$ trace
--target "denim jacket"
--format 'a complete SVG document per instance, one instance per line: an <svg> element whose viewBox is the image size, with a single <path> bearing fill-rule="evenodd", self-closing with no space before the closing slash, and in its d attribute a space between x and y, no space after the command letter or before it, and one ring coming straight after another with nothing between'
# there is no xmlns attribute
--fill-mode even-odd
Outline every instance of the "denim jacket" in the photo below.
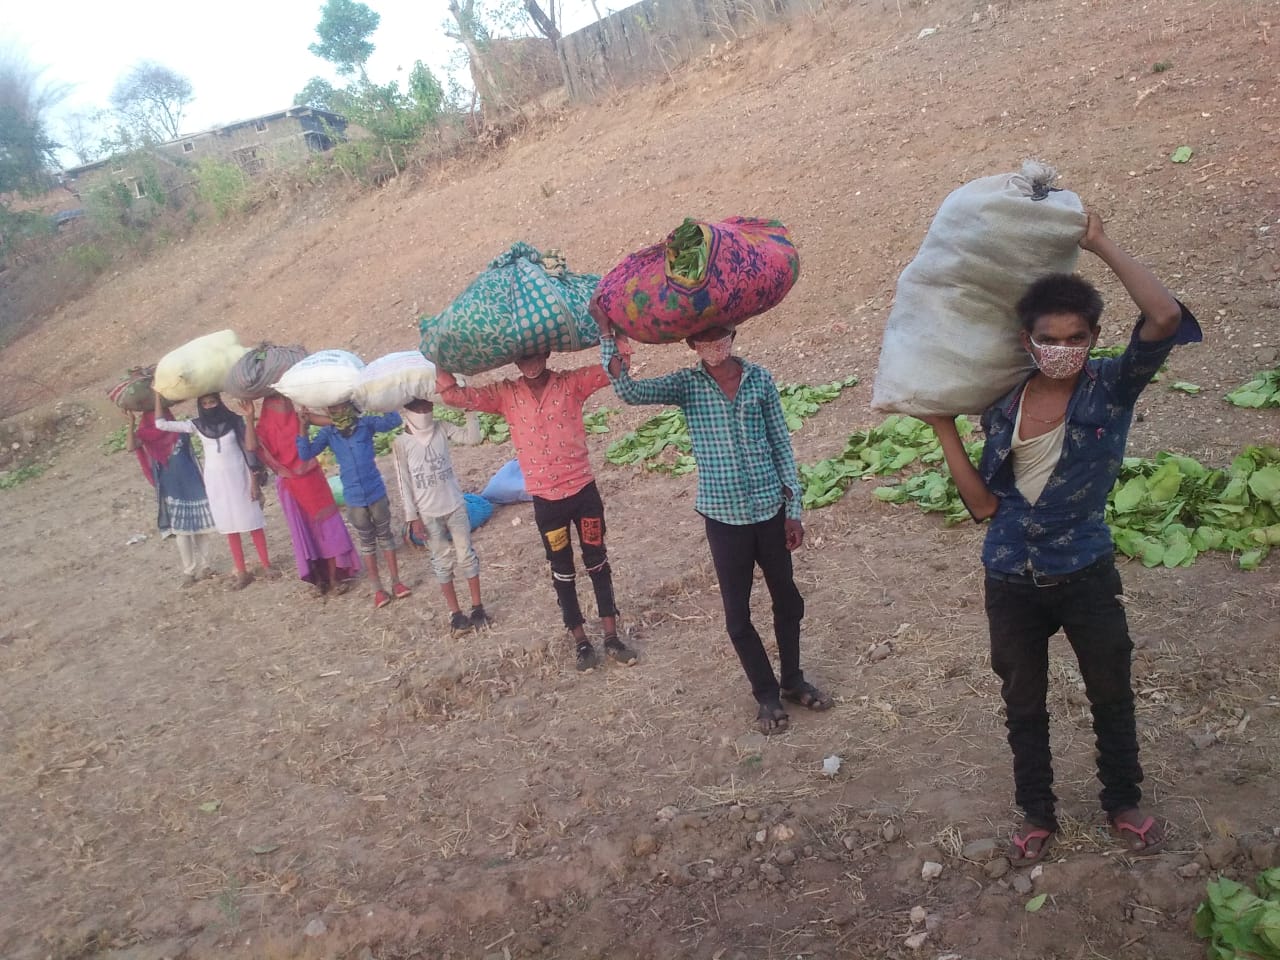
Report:
<svg viewBox="0 0 1280 960"><path fill-rule="evenodd" d="M1115 358L1088 360L1067 406L1065 437L1060 459L1036 503L1030 505L1015 486L1011 454L1018 405L1026 386L1026 380L986 410L981 420L987 438L978 472L1000 503L988 529L981 560L987 569L1008 574L1065 575L1089 566L1114 550L1111 532L1105 521L1106 503L1122 465L1135 402L1177 343L1200 339L1199 326L1185 306L1179 332L1162 341L1146 342L1137 339L1141 318L1124 353Z"/></svg>

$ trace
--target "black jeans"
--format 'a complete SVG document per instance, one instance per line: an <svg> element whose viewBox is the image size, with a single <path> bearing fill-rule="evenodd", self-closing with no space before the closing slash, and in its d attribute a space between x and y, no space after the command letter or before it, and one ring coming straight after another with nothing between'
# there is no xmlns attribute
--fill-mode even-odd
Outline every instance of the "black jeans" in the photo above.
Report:
<svg viewBox="0 0 1280 960"><path fill-rule="evenodd" d="M779 683L760 637L751 620L750 602L755 566L760 566L772 599L774 633L779 653L782 688L794 689L804 682L799 653L800 624L804 614L804 601L794 581L791 552L786 549L784 511L766 521L747 525L730 525L705 517L706 534L719 584L728 633L759 704L777 700L779 696Z"/></svg>
<svg viewBox="0 0 1280 960"><path fill-rule="evenodd" d="M1048 641L1061 627L1075 652L1092 711L1102 809L1111 815L1140 804L1143 773L1139 763L1131 669L1132 644L1122 603L1117 598L1123 592L1120 577L1113 563L1106 563L1077 580L1049 587L1005 581L986 575L986 609L989 621L992 667L1001 679L1009 744L1012 750L1016 802L1032 824L1057 829L1046 700L1048 684Z"/></svg>
<svg viewBox="0 0 1280 960"><path fill-rule="evenodd" d="M594 480L577 493L560 500L550 500L535 496L533 500L535 523L542 538L547 558L551 566L554 586L565 626L572 630L584 624L584 619L577 596L575 567L570 536L570 525L576 527L584 565L591 579L600 618L618 615L604 540L605 528L603 504Z"/></svg>

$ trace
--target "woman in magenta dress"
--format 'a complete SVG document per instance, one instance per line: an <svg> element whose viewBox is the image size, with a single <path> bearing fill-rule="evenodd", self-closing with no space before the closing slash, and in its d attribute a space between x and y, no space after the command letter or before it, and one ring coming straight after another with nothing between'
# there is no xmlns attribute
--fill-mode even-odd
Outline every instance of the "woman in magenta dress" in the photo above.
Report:
<svg viewBox="0 0 1280 960"><path fill-rule="evenodd" d="M298 417L291 401L274 393L263 400L261 413L255 417L254 405L250 400L241 404L246 426L245 445L247 450L256 451L261 461L277 475L277 493L291 536L299 578L314 585L321 592L328 590L340 595L350 589L347 580L360 572L361 563L324 473L317 461L301 461L297 452Z"/></svg>

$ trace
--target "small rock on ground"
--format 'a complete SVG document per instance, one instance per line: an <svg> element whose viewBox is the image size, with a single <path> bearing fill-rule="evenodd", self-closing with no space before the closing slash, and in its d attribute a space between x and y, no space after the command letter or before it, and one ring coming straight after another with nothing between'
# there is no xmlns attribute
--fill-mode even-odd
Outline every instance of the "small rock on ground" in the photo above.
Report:
<svg viewBox="0 0 1280 960"><path fill-rule="evenodd" d="M1000 842L992 838L985 838L969 842L962 848L962 858L977 862L985 862L997 856L1001 847Z"/></svg>
<svg viewBox="0 0 1280 960"><path fill-rule="evenodd" d="M1011 866L1007 858L1000 857L987 862L984 867L984 871L987 876L992 879L999 879L1007 874Z"/></svg>
<svg viewBox="0 0 1280 960"><path fill-rule="evenodd" d="M323 920L319 918L313 918L306 926L303 931L305 936L313 938L323 936L327 931L327 927Z"/></svg>

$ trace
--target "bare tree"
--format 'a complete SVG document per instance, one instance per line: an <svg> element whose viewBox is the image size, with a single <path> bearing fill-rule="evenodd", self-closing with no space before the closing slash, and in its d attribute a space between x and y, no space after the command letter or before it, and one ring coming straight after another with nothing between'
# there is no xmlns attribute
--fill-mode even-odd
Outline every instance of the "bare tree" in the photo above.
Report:
<svg viewBox="0 0 1280 960"><path fill-rule="evenodd" d="M66 148L74 155L79 164L90 164L99 155L102 136L98 121L101 117L80 112L76 112L65 117L63 121L63 134Z"/></svg>
<svg viewBox="0 0 1280 960"><path fill-rule="evenodd" d="M131 71L119 80L110 97L110 102L124 125L136 139L146 142L158 142L176 139L181 135L180 127L184 110L194 100L193 89L189 80L166 67L151 61L143 61L134 66Z"/></svg>
<svg viewBox="0 0 1280 960"><path fill-rule="evenodd" d="M489 34L476 12L475 0L466 0L460 5L458 0L449 0L449 10L458 25L456 31L446 31L448 37L464 45L470 61L472 76L481 100L490 108L501 114L510 108L502 92L502 87L497 78L489 52Z"/></svg>

